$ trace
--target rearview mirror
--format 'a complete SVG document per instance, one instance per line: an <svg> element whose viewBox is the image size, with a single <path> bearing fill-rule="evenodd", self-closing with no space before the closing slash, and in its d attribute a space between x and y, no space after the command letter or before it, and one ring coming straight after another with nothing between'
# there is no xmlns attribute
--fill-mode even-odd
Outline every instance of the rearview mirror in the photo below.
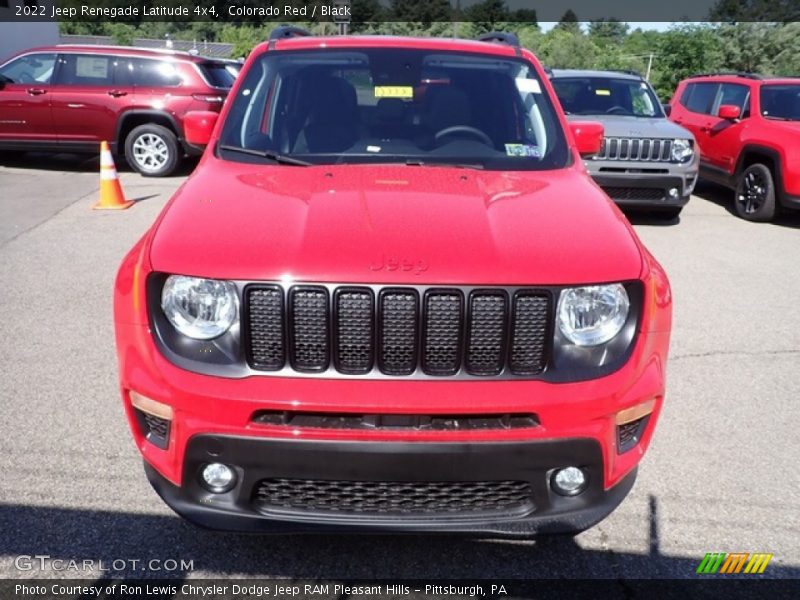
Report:
<svg viewBox="0 0 800 600"><path fill-rule="evenodd" d="M598 153L601 150L604 133L604 128L602 124L598 122L588 121L574 121L570 123L570 128L578 150L582 157L590 157Z"/></svg>
<svg viewBox="0 0 800 600"><path fill-rule="evenodd" d="M205 147L209 142L220 113L209 111L189 111L184 118L184 131L186 142L191 145L201 147Z"/></svg>
<svg viewBox="0 0 800 600"><path fill-rule="evenodd" d="M719 107L718 116L722 119L731 120L735 120L739 118L741 113L740 108L734 105L722 105Z"/></svg>

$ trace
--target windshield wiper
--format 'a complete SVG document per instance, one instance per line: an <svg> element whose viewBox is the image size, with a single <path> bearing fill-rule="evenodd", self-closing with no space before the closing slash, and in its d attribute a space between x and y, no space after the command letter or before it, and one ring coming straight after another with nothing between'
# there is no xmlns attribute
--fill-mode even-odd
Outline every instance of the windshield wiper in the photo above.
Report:
<svg viewBox="0 0 800 600"><path fill-rule="evenodd" d="M312 163L281 154L268 150L259 150L229 145L219 145L218 149L232 152L256 156L274 161L281 164L300 166L312 166Z"/></svg>
<svg viewBox="0 0 800 600"><path fill-rule="evenodd" d="M483 170L484 166L479 163L460 163L438 162L430 162L417 159L407 159L404 165L411 166L436 167L445 167L465 169L470 169Z"/></svg>
<svg viewBox="0 0 800 600"><path fill-rule="evenodd" d="M762 115L765 119L773 120L786 121L794 121L798 119L793 119L789 117L778 116Z"/></svg>

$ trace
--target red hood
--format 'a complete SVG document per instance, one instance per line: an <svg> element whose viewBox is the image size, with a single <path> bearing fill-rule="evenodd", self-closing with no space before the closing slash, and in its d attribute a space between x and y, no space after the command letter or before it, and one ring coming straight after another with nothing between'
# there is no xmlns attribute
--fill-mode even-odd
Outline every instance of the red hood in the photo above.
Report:
<svg viewBox="0 0 800 600"><path fill-rule="evenodd" d="M643 263L635 234L590 179L577 169L541 172L500 172L401 166L263 166L226 162L209 157L178 193L163 215L152 243L151 260L154 270L215 278L265 280L289 279L319 282L453 284L560 284L600 282L638 278Z"/></svg>

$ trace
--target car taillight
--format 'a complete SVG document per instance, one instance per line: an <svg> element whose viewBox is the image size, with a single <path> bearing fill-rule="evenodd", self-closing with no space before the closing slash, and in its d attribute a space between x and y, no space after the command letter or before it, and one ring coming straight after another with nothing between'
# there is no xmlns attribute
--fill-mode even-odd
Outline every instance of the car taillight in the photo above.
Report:
<svg viewBox="0 0 800 600"><path fill-rule="evenodd" d="M223 103L225 99L225 95L213 94L201 94L192 94L192 97L196 100L205 102L210 103Z"/></svg>

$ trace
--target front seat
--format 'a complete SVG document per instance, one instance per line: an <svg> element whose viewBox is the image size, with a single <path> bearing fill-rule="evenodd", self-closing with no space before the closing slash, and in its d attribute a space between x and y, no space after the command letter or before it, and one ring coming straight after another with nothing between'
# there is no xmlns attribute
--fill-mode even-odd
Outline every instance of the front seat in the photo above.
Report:
<svg viewBox="0 0 800 600"><path fill-rule="evenodd" d="M308 153L330 153L341 152L351 147L358 138L359 118L356 92L352 84L339 77L327 76L317 81L313 88L313 102L306 125L303 130L304 142ZM298 145L303 146L303 140L298 140ZM297 148L301 153L304 148Z"/></svg>

